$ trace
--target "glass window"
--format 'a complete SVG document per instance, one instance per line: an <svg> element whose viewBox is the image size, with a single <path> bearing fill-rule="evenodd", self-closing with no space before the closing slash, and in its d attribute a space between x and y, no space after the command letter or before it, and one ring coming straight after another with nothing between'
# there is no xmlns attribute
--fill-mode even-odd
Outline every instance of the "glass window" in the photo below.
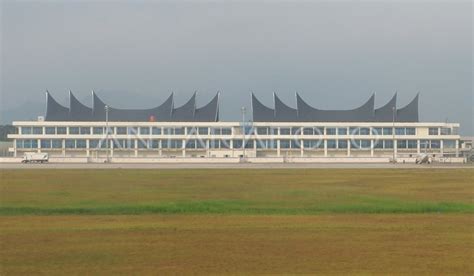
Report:
<svg viewBox="0 0 474 276"><path fill-rule="evenodd" d="M190 139L186 141L186 143L185 147L188 149L194 149L196 148L196 144L197 144L195 139Z"/></svg>
<svg viewBox="0 0 474 276"><path fill-rule="evenodd" d="M69 127L69 134L79 134L80 132L79 127Z"/></svg>
<svg viewBox="0 0 474 276"><path fill-rule="evenodd" d="M406 135L416 135L416 129L414 128L406 128Z"/></svg>
<svg viewBox="0 0 474 276"><path fill-rule="evenodd" d="M43 134L43 128L41 127L33 127L33 134Z"/></svg>
<svg viewBox="0 0 474 276"><path fill-rule="evenodd" d="M199 127L198 130L198 134L201 135L208 135L209 133L209 129L206 127Z"/></svg>
<svg viewBox="0 0 474 276"><path fill-rule="evenodd" d="M230 147L231 141L229 140L220 140L220 148L222 148L229 149Z"/></svg>
<svg viewBox="0 0 474 276"><path fill-rule="evenodd" d="M65 142L65 147L68 148L75 148L75 142L77 142L73 139L66 139Z"/></svg>
<svg viewBox="0 0 474 276"><path fill-rule="evenodd" d="M283 149L289 149L290 147L290 140L282 139L284 140L280 140L280 148Z"/></svg>
<svg viewBox="0 0 474 276"><path fill-rule="evenodd" d="M341 149L347 149L348 145L347 140L338 140L338 148Z"/></svg>
<svg viewBox="0 0 474 276"><path fill-rule="evenodd" d="M306 127L307 128L303 128L303 135L314 135L314 128L310 128Z"/></svg>
<svg viewBox="0 0 474 276"><path fill-rule="evenodd" d="M232 133L232 129L230 128L221 128L221 134L224 135L231 135Z"/></svg>
<svg viewBox="0 0 474 276"><path fill-rule="evenodd" d="M269 131L269 128L267 127L258 127L257 130L257 134L260 135L268 135Z"/></svg>
<svg viewBox="0 0 474 276"><path fill-rule="evenodd" d="M324 135L324 127L315 127L314 130L314 135Z"/></svg>
<svg viewBox="0 0 474 276"><path fill-rule="evenodd" d="M377 149L382 149L383 147L383 140L374 140L374 148Z"/></svg>
<svg viewBox="0 0 474 276"><path fill-rule="evenodd" d="M138 127L127 127L127 134L130 135L134 135L139 133L138 131Z"/></svg>
<svg viewBox="0 0 474 276"><path fill-rule="evenodd" d="M350 135L359 135L360 131L361 130L357 127L350 127L349 132Z"/></svg>
<svg viewBox="0 0 474 276"><path fill-rule="evenodd" d="M219 128L211 128L211 134L216 135L221 135L221 129Z"/></svg>
<svg viewBox="0 0 474 276"><path fill-rule="evenodd" d="M117 127L116 130L117 135L126 135L127 133L127 128L125 127Z"/></svg>
<svg viewBox="0 0 474 276"><path fill-rule="evenodd" d="M16 139L16 148L23 148L23 140L18 139L17 141Z"/></svg>
<svg viewBox="0 0 474 276"><path fill-rule="evenodd" d="M407 148L407 140L397 140L397 148L399 149L403 149Z"/></svg>
<svg viewBox="0 0 474 276"><path fill-rule="evenodd" d="M21 134L27 135L32 134L32 127L21 127Z"/></svg>
<svg viewBox="0 0 474 276"><path fill-rule="evenodd" d="M300 135L301 133L301 127L292 127L291 130L292 135Z"/></svg>
<svg viewBox="0 0 474 276"><path fill-rule="evenodd" d="M379 135L383 135L383 129L381 128L372 128L372 135L378 136Z"/></svg>
<svg viewBox="0 0 474 276"><path fill-rule="evenodd" d="M290 145L292 149L300 149L301 147L301 142L298 140L294 140L294 139L290 141Z"/></svg>
<svg viewBox="0 0 474 276"><path fill-rule="evenodd" d="M431 147L432 149L436 149L440 148L440 140L431 140Z"/></svg>
<svg viewBox="0 0 474 276"><path fill-rule="evenodd" d="M370 135L370 128L362 127L361 129L360 127L359 134L362 135Z"/></svg>
<svg viewBox="0 0 474 276"><path fill-rule="evenodd" d="M371 141L369 140L361 140L360 144L361 146L361 148L366 149L370 149L371 147Z"/></svg>
<svg viewBox="0 0 474 276"><path fill-rule="evenodd" d="M347 128L338 128L337 131L338 135L347 135Z"/></svg>
<svg viewBox="0 0 474 276"><path fill-rule="evenodd" d="M305 149L314 149L323 147L323 141L319 140L303 140L303 145Z"/></svg>
<svg viewBox="0 0 474 276"><path fill-rule="evenodd" d="M143 135L149 135L150 133L150 128L148 127L140 127L140 134Z"/></svg>
<svg viewBox="0 0 474 276"><path fill-rule="evenodd" d="M437 128L429 128L429 135L439 135L439 129Z"/></svg>
<svg viewBox="0 0 474 276"><path fill-rule="evenodd" d="M137 147L140 149L145 149L149 148L149 141L147 140L138 139L137 142Z"/></svg>
<svg viewBox="0 0 474 276"><path fill-rule="evenodd" d="M253 149L254 147L254 140L246 140L245 144L245 148L248 149Z"/></svg>
<svg viewBox="0 0 474 276"><path fill-rule="evenodd" d="M84 139L77 139L76 142L76 147L79 148L86 148L86 140Z"/></svg>
<svg viewBox="0 0 474 276"><path fill-rule="evenodd" d="M51 140L47 139L42 139L41 142L41 148L51 148Z"/></svg>
<svg viewBox="0 0 474 276"><path fill-rule="evenodd" d="M56 134L56 128L54 127L45 127L45 134L50 134L48 135L54 134L52 135Z"/></svg>
<svg viewBox="0 0 474 276"><path fill-rule="evenodd" d="M179 127L181 128L177 127L179 128L174 128L174 134L177 135L182 135L186 134L183 132L185 131L184 127Z"/></svg>
<svg viewBox="0 0 474 276"><path fill-rule="evenodd" d="M336 135L336 128L326 128L326 135Z"/></svg>
<svg viewBox="0 0 474 276"><path fill-rule="evenodd" d="M443 135L451 135L451 128L441 128L440 130L440 134Z"/></svg>
<svg viewBox="0 0 474 276"><path fill-rule="evenodd" d="M99 135L104 134L104 128L102 127L93 127L93 134Z"/></svg>
<svg viewBox="0 0 474 276"><path fill-rule="evenodd" d="M455 148L456 146L456 141L454 140L444 140L443 143L443 147L446 148Z"/></svg>
<svg viewBox="0 0 474 276"><path fill-rule="evenodd" d="M241 139L234 139L233 141L233 145L232 145L234 149L242 148L242 146L243 144Z"/></svg>
<svg viewBox="0 0 474 276"><path fill-rule="evenodd" d="M395 130L395 134L398 135L405 135L405 128L396 128Z"/></svg>
<svg viewBox="0 0 474 276"><path fill-rule="evenodd" d="M189 135L193 135L197 134L197 129L194 127L187 127L186 130L186 134Z"/></svg>
<svg viewBox="0 0 474 276"><path fill-rule="evenodd" d="M417 148L417 141L415 140L408 140L407 145L407 146L409 149L413 149Z"/></svg>
<svg viewBox="0 0 474 276"><path fill-rule="evenodd" d="M160 140L151 140L151 148L155 149L160 148Z"/></svg>
<svg viewBox="0 0 474 276"><path fill-rule="evenodd" d="M336 140L327 140L327 148L334 149L337 147L337 143Z"/></svg>
<svg viewBox="0 0 474 276"><path fill-rule="evenodd" d="M392 135L393 133L393 128L383 128L383 135Z"/></svg>
<svg viewBox="0 0 474 276"><path fill-rule="evenodd" d="M56 132L59 136L59 134L62 135L67 134L67 128L65 127L57 127Z"/></svg>
<svg viewBox="0 0 474 276"><path fill-rule="evenodd" d="M62 140L58 139L52 139L51 142L52 142L51 144L52 148L59 149L57 148L62 148Z"/></svg>
<svg viewBox="0 0 474 276"><path fill-rule="evenodd" d="M161 135L161 127L152 127L152 134L155 135Z"/></svg>
<svg viewBox="0 0 474 276"><path fill-rule="evenodd" d="M389 149L393 149L393 140L384 140L384 148Z"/></svg>
<svg viewBox="0 0 474 276"><path fill-rule="evenodd" d="M291 129L289 128L280 128L280 135L290 135L291 133Z"/></svg>
<svg viewBox="0 0 474 276"><path fill-rule="evenodd" d="M80 134L85 135L89 135L90 133L90 127L80 127Z"/></svg>

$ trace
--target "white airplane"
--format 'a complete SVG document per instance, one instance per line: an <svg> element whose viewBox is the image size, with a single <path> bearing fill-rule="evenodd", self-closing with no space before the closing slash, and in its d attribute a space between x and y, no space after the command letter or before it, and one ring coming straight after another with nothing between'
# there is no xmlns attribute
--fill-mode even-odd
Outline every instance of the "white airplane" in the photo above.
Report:
<svg viewBox="0 0 474 276"><path fill-rule="evenodd" d="M427 155L427 150L428 142L426 142L425 141L424 146L425 144L424 153L420 153L416 158L416 164L431 164L433 161L432 157L428 154Z"/></svg>

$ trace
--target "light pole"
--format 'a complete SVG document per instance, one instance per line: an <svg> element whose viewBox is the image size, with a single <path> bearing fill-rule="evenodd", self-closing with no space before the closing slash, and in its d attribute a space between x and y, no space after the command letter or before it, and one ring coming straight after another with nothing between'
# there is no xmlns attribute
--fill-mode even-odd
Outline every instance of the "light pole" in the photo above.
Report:
<svg viewBox="0 0 474 276"><path fill-rule="evenodd" d="M106 161L108 164L109 160L109 143L108 139L109 131L108 120L109 106L107 105L105 105L105 111L106 129L106 135L105 139L106 145Z"/></svg>
<svg viewBox="0 0 474 276"><path fill-rule="evenodd" d="M392 162L396 163L396 159L395 136L395 116L396 108L394 107L392 107L392 140L393 146L392 144L393 150L393 160Z"/></svg>
<svg viewBox="0 0 474 276"><path fill-rule="evenodd" d="M242 143L243 154L243 158L245 158L245 117L246 109L245 107L241 107L242 117L242 134L243 138Z"/></svg>

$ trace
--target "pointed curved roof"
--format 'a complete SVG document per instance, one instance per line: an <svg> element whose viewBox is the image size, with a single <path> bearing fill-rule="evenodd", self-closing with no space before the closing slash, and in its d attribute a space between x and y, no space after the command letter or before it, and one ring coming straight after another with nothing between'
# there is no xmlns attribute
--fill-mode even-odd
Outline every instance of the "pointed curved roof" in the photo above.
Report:
<svg viewBox="0 0 474 276"><path fill-rule="evenodd" d="M177 108L173 108L174 103L173 92L171 94L161 105L148 109L121 109L108 106L108 115L110 121L136 122L157 121L187 121L191 122L196 121L218 121L219 117L219 93L206 105L198 109L195 108L196 96L196 92L187 103L182 106ZM106 103L92 90L93 103L91 108L81 103L74 95L70 90L69 94L70 100L70 109L61 105L47 92L47 101L46 116L45 120L50 121L105 121L106 117L105 110Z"/></svg>
<svg viewBox="0 0 474 276"><path fill-rule="evenodd" d="M50 94L48 90L46 93L46 111L45 120L48 121L68 121L69 119L69 109L59 104Z"/></svg>
<svg viewBox="0 0 474 276"><path fill-rule="evenodd" d="M72 91L69 91L69 120L74 121L90 121L92 118L92 108L89 107L83 104L73 95Z"/></svg>
<svg viewBox="0 0 474 276"><path fill-rule="evenodd" d="M419 120L418 105L419 96L419 92L413 100L404 107L401 108L397 110L396 121L401 122L418 122Z"/></svg>
<svg viewBox="0 0 474 276"><path fill-rule="evenodd" d="M194 92L194 93L191 97L186 103L179 107L173 109L171 119L171 121L184 122L189 121L193 121L196 108L196 92Z"/></svg>
<svg viewBox="0 0 474 276"><path fill-rule="evenodd" d="M220 92L218 92L210 102L204 106L196 109L195 112L194 121L202 122L217 121L219 116L219 100Z"/></svg>
<svg viewBox="0 0 474 276"><path fill-rule="evenodd" d="M254 94L254 93L251 94L252 98L252 102L251 102L253 117L253 121L258 122L270 122L274 121L274 113L275 113L274 109L268 107L263 104L258 100Z"/></svg>
<svg viewBox="0 0 474 276"><path fill-rule="evenodd" d="M306 103L297 93L297 99L298 117L299 121L305 121L338 122L369 122L374 120L374 105L375 93L361 106L357 108L350 110L323 110L315 108Z"/></svg>
<svg viewBox="0 0 474 276"><path fill-rule="evenodd" d="M391 122L393 121L393 117L394 109L396 109L397 95L397 93L395 93L391 100L388 103L381 107L375 110L375 121L382 122Z"/></svg>
<svg viewBox="0 0 474 276"><path fill-rule="evenodd" d="M297 110L298 109L292 108L290 107L281 101L278 96L274 92L275 112L274 120L280 122L294 122L298 121Z"/></svg>

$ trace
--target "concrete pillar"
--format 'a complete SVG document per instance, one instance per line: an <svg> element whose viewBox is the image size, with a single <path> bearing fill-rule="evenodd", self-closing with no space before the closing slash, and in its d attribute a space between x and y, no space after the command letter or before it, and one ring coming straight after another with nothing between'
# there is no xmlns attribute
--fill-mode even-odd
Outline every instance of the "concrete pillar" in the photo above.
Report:
<svg viewBox="0 0 474 276"><path fill-rule="evenodd" d="M65 143L65 139L62 139L62 156L65 157L66 155Z"/></svg>
<svg viewBox="0 0 474 276"><path fill-rule="evenodd" d="M440 140L440 150L441 156L444 156L444 141L442 140Z"/></svg>
<svg viewBox="0 0 474 276"><path fill-rule="evenodd" d="M328 155L327 143L327 139L325 139L324 142L324 156L327 157Z"/></svg>
<svg viewBox="0 0 474 276"><path fill-rule="evenodd" d="M90 152L89 139L86 139L86 157L90 157Z"/></svg>
<svg viewBox="0 0 474 276"><path fill-rule="evenodd" d="M421 147L420 142L421 144L420 140L417 140L417 154L420 154L421 152Z"/></svg>
<svg viewBox="0 0 474 276"><path fill-rule="evenodd" d="M186 141L184 138L182 141L182 157L186 157ZM185 131L187 131L186 128Z"/></svg>
<svg viewBox="0 0 474 276"><path fill-rule="evenodd" d="M455 147L456 147L455 152L456 157L459 157L459 140L456 140Z"/></svg>
<svg viewBox="0 0 474 276"><path fill-rule="evenodd" d="M37 139L37 152L40 153L41 151L41 139Z"/></svg>
<svg viewBox="0 0 474 276"><path fill-rule="evenodd" d="M303 140L300 140L300 156L303 157L304 157L304 147Z"/></svg>
<svg viewBox="0 0 474 276"><path fill-rule="evenodd" d="M279 139L275 142L277 142L277 157L280 157L281 155L280 143L280 139Z"/></svg>
<svg viewBox="0 0 474 276"><path fill-rule="evenodd" d="M138 157L138 139L135 139L134 142L134 147L135 145L134 152L134 156L137 157Z"/></svg>
<svg viewBox="0 0 474 276"><path fill-rule="evenodd" d="M350 140L347 140L347 157L350 157L351 155L351 144Z"/></svg>
<svg viewBox="0 0 474 276"><path fill-rule="evenodd" d="M14 149L13 154L14 155L12 156L17 157L17 139L13 139L13 151Z"/></svg>
<svg viewBox="0 0 474 276"><path fill-rule="evenodd" d="M370 146L371 154L370 152L372 158L374 155L374 140L371 140Z"/></svg>

